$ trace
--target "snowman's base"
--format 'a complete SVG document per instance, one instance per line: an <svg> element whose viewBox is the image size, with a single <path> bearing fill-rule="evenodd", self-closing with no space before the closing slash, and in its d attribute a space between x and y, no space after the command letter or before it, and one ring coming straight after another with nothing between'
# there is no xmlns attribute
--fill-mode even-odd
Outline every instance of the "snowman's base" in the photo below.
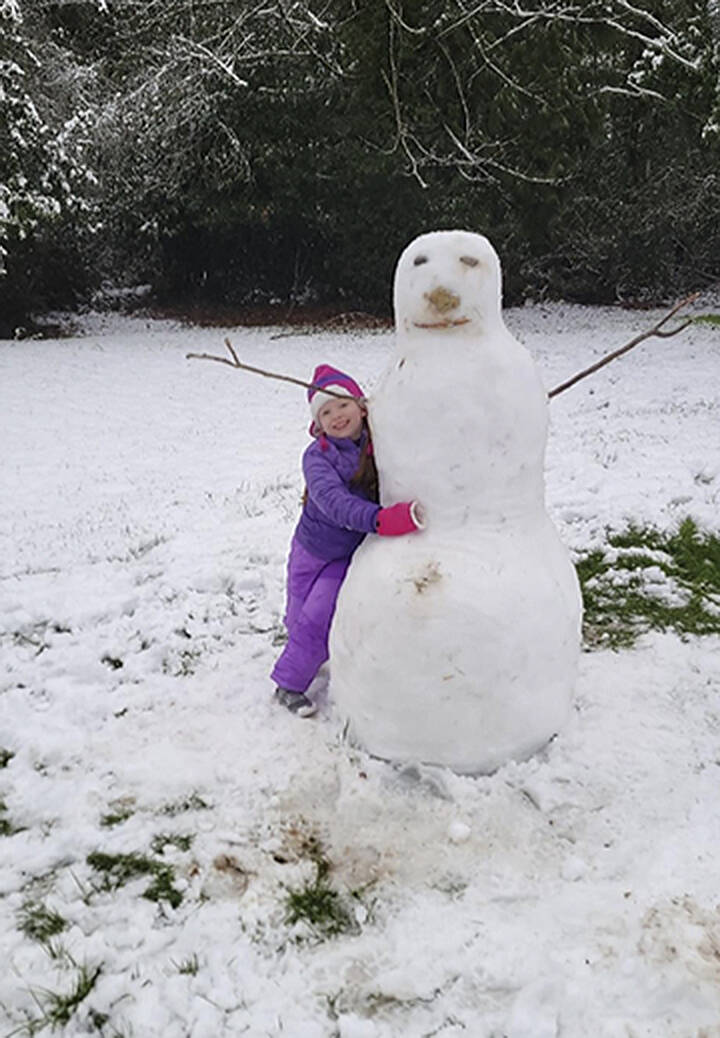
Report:
<svg viewBox="0 0 720 1038"><path fill-rule="evenodd" d="M430 528L415 537L368 540L358 549L342 588L330 636L330 696L356 742L372 755L391 761L417 761L449 768L460 775L490 774L509 761L524 761L538 752L570 719L579 652L581 603L576 571L545 513L503 525L471 524L455 537Z"/></svg>
<svg viewBox="0 0 720 1038"><path fill-rule="evenodd" d="M541 753L549 747L560 734L556 731L529 746L506 754L500 759L465 765L461 762L451 762L447 760L427 759L409 755L399 755L395 753L385 753L369 748L355 732L350 721L346 719L342 731L342 740L350 746L366 754L371 758L398 768L407 769L438 768L447 769L458 775L469 777L491 776L507 763L521 763Z"/></svg>

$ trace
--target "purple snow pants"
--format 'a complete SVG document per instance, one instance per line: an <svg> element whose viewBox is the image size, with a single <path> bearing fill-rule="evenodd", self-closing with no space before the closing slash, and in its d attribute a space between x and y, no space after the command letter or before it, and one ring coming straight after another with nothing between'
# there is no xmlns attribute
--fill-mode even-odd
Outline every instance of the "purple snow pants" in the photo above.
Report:
<svg viewBox="0 0 720 1038"><path fill-rule="evenodd" d="M328 637L339 591L351 559L327 561L314 556L293 538L287 566L287 604L285 622L288 633L288 641L271 674L272 679L280 687L298 692L305 692L322 664L328 659Z"/></svg>

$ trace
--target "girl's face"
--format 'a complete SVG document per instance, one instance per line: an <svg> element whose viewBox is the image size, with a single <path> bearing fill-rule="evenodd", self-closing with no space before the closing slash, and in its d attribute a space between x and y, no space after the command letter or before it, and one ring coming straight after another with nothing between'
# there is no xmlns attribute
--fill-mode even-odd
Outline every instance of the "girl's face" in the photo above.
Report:
<svg viewBox="0 0 720 1038"><path fill-rule="evenodd" d="M354 398L334 398L323 405L317 415L317 420L323 432L327 435L338 438L347 438L358 439L361 435L365 411Z"/></svg>

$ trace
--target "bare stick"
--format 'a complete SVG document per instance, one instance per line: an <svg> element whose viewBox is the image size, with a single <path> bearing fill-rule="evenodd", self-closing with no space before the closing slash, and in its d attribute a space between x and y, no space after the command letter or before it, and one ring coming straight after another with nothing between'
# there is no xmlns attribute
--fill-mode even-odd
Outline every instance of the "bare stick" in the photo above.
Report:
<svg viewBox="0 0 720 1038"><path fill-rule="evenodd" d="M264 369L246 364L240 361L229 339L225 338L224 342L231 355L232 360L218 355L204 353L200 354L190 353L186 355L186 359L203 359L225 364L233 368L247 371L258 374L264 377L287 382L301 386L305 388L318 390L328 395L346 400L348 393L336 392L329 388L301 380L291 376L271 372Z"/></svg>
<svg viewBox="0 0 720 1038"><path fill-rule="evenodd" d="M680 310L695 301L702 293L694 293L678 303L659 321L651 328L637 336L625 345L608 354L592 365L551 390L548 394L548 398L552 398L601 368L650 337L669 338L682 331L692 323L692 319L688 318L675 328L669 331L662 330L664 325Z"/></svg>

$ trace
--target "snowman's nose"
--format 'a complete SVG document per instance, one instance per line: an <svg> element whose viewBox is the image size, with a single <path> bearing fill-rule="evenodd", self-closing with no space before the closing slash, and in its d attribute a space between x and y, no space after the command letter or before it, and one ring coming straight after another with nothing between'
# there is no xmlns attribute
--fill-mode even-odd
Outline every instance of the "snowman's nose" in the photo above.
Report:
<svg viewBox="0 0 720 1038"><path fill-rule="evenodd" d="M431 292L425 294L425 297L430 303L441 315L457 308L460 304L460 297L443 287L437 287Z"/></svg>

